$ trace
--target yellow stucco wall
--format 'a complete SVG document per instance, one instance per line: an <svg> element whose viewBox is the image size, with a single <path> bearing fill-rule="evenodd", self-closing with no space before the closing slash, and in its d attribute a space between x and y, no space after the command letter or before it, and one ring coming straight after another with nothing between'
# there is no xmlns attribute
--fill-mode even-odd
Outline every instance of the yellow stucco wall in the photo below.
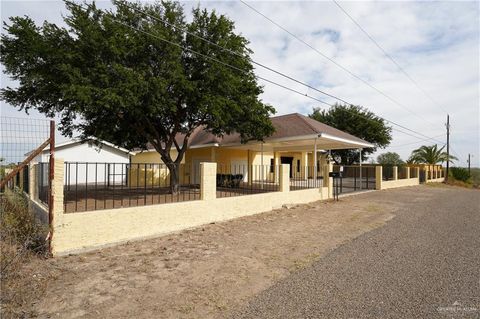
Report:
<svg viewBox="0 0 480 319"><path fill-rule="evenodd" d="M131 163L153 163L157 164L159 163L163 163L163 161L162 161L159 153L155 151L147 151L139 153L138 153L131 157ZM174 161L177 157L177 151L175 150L171 150L170 155ZM186 162L185 161L185 157L183 160L182 158L182 163Z"/></svg>
<svg viewBox="0 0 480 319"><path fill-rule="evenodd" d="M153 237L213 222L217 222L268 211L279 208L284 204L295 204L306 203L326 199L328 195L328 188L311 189L289 192L276 192L243 196L157 205L117 209L67 214L60 213L55 216L55 232L52 245L54 255L62 255L89 250L127 241Z"/></svg>

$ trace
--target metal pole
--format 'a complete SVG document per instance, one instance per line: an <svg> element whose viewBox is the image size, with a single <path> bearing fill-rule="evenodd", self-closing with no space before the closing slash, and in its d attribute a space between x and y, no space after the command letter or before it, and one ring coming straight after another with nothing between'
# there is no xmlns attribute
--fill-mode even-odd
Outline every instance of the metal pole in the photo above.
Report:
<svg viewBox="0 0 480 319"><path fill-rule="evenodd" d="M449 141L449 116L447 113L447 122L446 126L447 128L447 155L446 172L445 181L448 181L449 171L450 154L449 149L450 144Z"/></svg>
<svg viewBox="0 0 480 319"><path fill-rule="evenodd" d="M261 144L261 167L260 174L262 175L261 178L261 189L265 188L264 187L264 168L263 164L264 166L263 155L263 141Z"/></svg>
<svg viewBox="0 0 480 319"><path fill-rule="evenodd" d="M50 123L50 146L49 151L50 155L49 162L49 190L48 207L48 211L49 223L50 229L48 239L49 237L49 252L52 253L51 243L53 235L53 219L54 217L53 213L54 199L53 195L52 188L54 177L54 163L55 159L54 155L55 151L55 121L51 120Z"/></svg>
<svg viewBox="0 0 480 319"><path fill-rule="evenodd" d="M360 190L362 190L362 181L363 183L362 178L362 150L360 147L359 152L359 165L360 173L359 171L360 185Z"/></svg>
<svg viewBox="0 0 480 319"><path fill-rule="evenodd" d="M469 152L468 157L468 170L470 177L471 175L471 155Z"/></svg>

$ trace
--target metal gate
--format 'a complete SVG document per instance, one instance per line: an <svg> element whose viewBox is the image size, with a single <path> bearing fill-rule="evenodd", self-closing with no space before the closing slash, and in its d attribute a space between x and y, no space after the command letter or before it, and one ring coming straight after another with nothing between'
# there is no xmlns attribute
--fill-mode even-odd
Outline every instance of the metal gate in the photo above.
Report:
<svg viewBox="0 0 480 319"><path fill-rule="evenodd" d="M361 167L357 165L333 165L333 172L340 173L337 181L338 189L339 194L342 194L367 190L374 190L376 185L375 184L376 178L375 173L376 171L375 166L365 166L367 165Z"/></svg>

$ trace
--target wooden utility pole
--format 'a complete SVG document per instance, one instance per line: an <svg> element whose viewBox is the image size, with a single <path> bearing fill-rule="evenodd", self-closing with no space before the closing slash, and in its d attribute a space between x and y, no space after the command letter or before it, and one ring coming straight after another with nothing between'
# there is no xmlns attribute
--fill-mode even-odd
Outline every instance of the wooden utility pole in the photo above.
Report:
<svg viewBox="0 0 480 319"><path fill-rule="evenodd" d="M447 155L446 172L445 181L448 181L449 171L450 156L449 147L449 127L450 129L449 122L449 116L447 113L447 122L446 126L447 130Z"/></svg>

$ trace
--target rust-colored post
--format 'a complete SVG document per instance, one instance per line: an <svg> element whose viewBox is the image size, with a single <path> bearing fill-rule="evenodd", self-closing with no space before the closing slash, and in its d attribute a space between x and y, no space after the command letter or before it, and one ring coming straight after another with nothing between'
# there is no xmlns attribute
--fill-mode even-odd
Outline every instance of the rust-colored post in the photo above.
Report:
<svg viewBox="0 0 480 319"><path fill-rule="evenodd" d="M50 231L49 236L49 249L51 253L51 246L50 244L52 240L53 234L53 219L54 199L54 195L52 189L53 181L55 174L54 170L55 164L55 159L54 155L55 151L55 121L51 120L50 123L50 146L49 151L50 155L49 160L49 188L48 211Z"/></svg>

